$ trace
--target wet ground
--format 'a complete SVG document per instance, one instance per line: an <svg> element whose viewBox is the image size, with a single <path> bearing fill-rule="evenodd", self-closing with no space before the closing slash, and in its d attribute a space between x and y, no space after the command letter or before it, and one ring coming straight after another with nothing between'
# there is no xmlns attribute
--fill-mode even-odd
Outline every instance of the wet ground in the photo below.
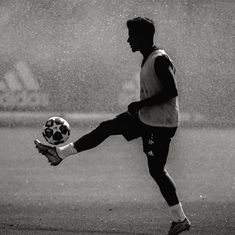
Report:
<svg viewBox="0 0 235 235"><path fill-rule="evenodd" d="M102 144L96 148L67 159L60 166L52 167L34 150L33 139L42 136L37 128L1 128L0 143L0 234L107 234L165 234L170 226L171 218L167 206L153 181L148 174L146 160L141 151L141 140L136 140L128 143L120 136L111 137ZM187 215L192 223L192 229L184 234L204 235L215 234L235 234L235 180L234 176L235 168L234 155L235 129L191 129L181 128L172 143L167 166L168 171L173 177L177 186L178 193ZM90 130L75 128L72 131L71 141Z"/></svg>

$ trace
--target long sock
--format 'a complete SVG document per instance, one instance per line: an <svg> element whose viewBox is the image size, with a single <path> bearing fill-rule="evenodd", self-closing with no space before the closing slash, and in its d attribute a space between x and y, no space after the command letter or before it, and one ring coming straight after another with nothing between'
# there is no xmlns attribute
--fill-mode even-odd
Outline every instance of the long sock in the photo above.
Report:
<svg viewBox="0 0 235 235"><path fill-rule="evenodd" d="M71 155L73 155L77 153L77 151L75 147L74 149L74 144L72 143L70 143L66 145L61 147L57 147L56 150L59 156L59 157L63 159Z"/></svg>
<svg viewBox="0 0 235 235"><path fill-rule="evenodd" d="M182 204L180 203L176 205L170 207L171 213L173 217L173 219L175 222L179 222L184 220L186 217L182 207Z"/></svg>

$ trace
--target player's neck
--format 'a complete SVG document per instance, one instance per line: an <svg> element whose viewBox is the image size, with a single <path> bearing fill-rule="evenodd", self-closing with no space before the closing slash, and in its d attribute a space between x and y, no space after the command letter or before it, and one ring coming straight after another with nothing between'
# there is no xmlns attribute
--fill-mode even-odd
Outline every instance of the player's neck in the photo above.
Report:
<svg viewBox="0 0 235 235"><path fill-rule="evenodd" d="M143 56L143 60L141 66L142 68L144 64L147 59L152 52L158 49L155 45L153 45L149 47L144 48L146 49L140 50L140 52Z"/></svg>
<svg viewBox="0 0 235 235"><path fill-rule="evenodd" d="M140 52L143 56L144 60L146 60L151 53L158 48L154 45L150 45L152 46L149 46L140 50Z"/></svg>

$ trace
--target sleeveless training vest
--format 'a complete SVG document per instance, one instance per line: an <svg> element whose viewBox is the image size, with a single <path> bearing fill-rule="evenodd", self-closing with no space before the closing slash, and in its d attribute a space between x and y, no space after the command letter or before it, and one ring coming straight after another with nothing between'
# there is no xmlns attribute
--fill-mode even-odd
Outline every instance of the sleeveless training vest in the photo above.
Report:
<svg viewBox="0 0 235 235"><path fill-rule="evenodd" d="M142 108L139 112L139 117L142 122L146 124L151 126L168 127L175 127L179 125L179 116L178 97L174 97L174 98L166 102L159 105L150 106L146 106ZM164 55L171 61L167 54L166 54L164 50L159 50L159 49L152 52L147 59L145 63L141 69L140 76L140 100L146 99L155 95L161 91L162 87L161 83L157 76L155 72L154 63L155 59L159 56L163 56Z"/></svg>

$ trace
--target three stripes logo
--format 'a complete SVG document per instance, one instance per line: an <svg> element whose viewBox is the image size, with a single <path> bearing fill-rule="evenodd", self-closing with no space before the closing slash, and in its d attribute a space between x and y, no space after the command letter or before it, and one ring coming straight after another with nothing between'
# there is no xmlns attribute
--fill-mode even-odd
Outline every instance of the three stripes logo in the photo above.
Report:
<svg viewBox="0 0 235 235"><path fill-rule="evenodd" d="M48 94L43 94L39 92L40 88L39 84L33 75L29 66L24 62L22 61L17 63L14 67L14 69L6 73L0 80L0 107L7 108L22 108L42 106L48 106L49 100Z"/></svg>

